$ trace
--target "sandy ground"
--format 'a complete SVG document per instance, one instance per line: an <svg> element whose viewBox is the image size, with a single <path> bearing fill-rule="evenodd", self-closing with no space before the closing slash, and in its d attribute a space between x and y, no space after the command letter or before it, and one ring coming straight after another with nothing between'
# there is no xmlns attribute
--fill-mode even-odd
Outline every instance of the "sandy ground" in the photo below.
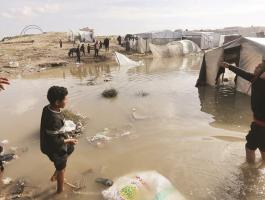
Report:
<svg viewBox="0 0 265 200"><path fill-rule="evenodd" d="M68 57L68 53L69 49L73 47L73 43L68 41L67 33L50 32L50 33L39 34L33 35L27 35L13 38L3 42L0 42L0 76L4 76L11 77L26 73L37 72L44 70L49 67L54 66L63 66L68 64L72 64L76 62L76 58L72 58ZM81 56L81 63L110 62L115 62L113 55L114 50L125 53L124 48L119 46L113 37L110 44L110 51L106 52L104 48L100 51L98 58L94 58L94 50L91 51L90 55ZM59 42L60 38L63 42L63 48L59 48ZM134 57L147 57L144 55L140 55L134 54ZM103 37L98 37L102 42L105 37L101 36ZM87 47L87 44L84 45Z"/></svg>

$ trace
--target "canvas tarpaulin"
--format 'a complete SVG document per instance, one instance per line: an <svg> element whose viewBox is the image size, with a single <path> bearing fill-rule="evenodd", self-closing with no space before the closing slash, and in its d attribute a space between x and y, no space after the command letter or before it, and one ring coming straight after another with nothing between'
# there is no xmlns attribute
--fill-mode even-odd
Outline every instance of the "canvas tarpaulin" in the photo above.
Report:
<svg viewBox="0 0 265 200"><path fill-rule="evenodd" d="M221 63L227 55L226 56L225 50L237 47L235 46L239 46L242 48L238 48L239 54L240 55L238 67L246 71L253 73L256 66L261 63L262 57L265 53L265 38L244 38L242 37L223 46L215 49L210 50L206 52L204 57L205 61L202 66L200 75L197 84L202 86L203 82L214 87L215 83L215 79ZM238 76L236 83L236 90L246 94L250 94L249 87L250 87L250 83Z"/></svg>

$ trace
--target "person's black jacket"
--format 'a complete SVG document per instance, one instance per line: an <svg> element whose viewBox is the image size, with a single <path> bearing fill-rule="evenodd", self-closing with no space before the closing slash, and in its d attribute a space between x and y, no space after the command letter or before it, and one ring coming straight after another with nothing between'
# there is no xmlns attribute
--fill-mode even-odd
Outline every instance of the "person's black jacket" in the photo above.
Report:
<svg viewBox="0 0 265 200"><path fill-rule="evenodd" d="M49 155L54 154L61 155L65 153L66 151L66 146L63 140L67 137L63 134L58 131L64 126L64 117L62 113L58 112L52 111L48 105L43 108L40 131L40 143L41 151L45 154Z"/></svg>
<svg viewBox="0 0 265 200"><path fill-rule="evenodd" d="M233 71L235 73L239 76L248 81L251 82L251 106L255 119L265 121L265 80L259 77L257 77L252 73L247 72L237 67L231 65L230 67L229 65L229 70Z"/></svg>

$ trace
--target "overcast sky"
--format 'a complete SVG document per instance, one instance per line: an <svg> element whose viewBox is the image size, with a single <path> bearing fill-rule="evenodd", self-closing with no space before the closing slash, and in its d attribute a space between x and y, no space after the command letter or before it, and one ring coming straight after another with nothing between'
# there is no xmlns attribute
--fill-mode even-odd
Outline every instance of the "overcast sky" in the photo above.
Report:
<svg viewBox="0 0 265 200"><path fill-rule="evenodd" d="M104 34L118 34L133 33L166 29L176 30L175 29L221 28L227 26L238 26L265 25L265 0L224 0L220 1L210 0L70 0L0 0L0 37L19 34L23 27L30 24L38 25L45 31L68 31L69 29L76 30L81 27L89 27L94 28L97 35Z"/></svg>

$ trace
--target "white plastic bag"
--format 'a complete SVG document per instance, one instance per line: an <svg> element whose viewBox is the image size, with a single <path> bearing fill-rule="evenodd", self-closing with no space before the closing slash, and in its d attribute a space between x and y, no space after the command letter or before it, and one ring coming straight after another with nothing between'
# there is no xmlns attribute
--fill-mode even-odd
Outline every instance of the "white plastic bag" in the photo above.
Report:
<svg viewBox="0 0 265 200"><path fill-rule="evenodd" d="M102 194L105 200L183 200L185 199L173 186L170 181L156 171L147 171L145 172L141 172L127 175L119 178L115 181L113 186L108 189L103 191Z"/></svg>
<svg viewBox="0 0 265 200"><path fill-rule="evenodd" d="M75 131L77 127L76 126L76 125L73 121L69 120L65 120L64 125L60 130L59 132L61 132L65 133Z"/></svg>

